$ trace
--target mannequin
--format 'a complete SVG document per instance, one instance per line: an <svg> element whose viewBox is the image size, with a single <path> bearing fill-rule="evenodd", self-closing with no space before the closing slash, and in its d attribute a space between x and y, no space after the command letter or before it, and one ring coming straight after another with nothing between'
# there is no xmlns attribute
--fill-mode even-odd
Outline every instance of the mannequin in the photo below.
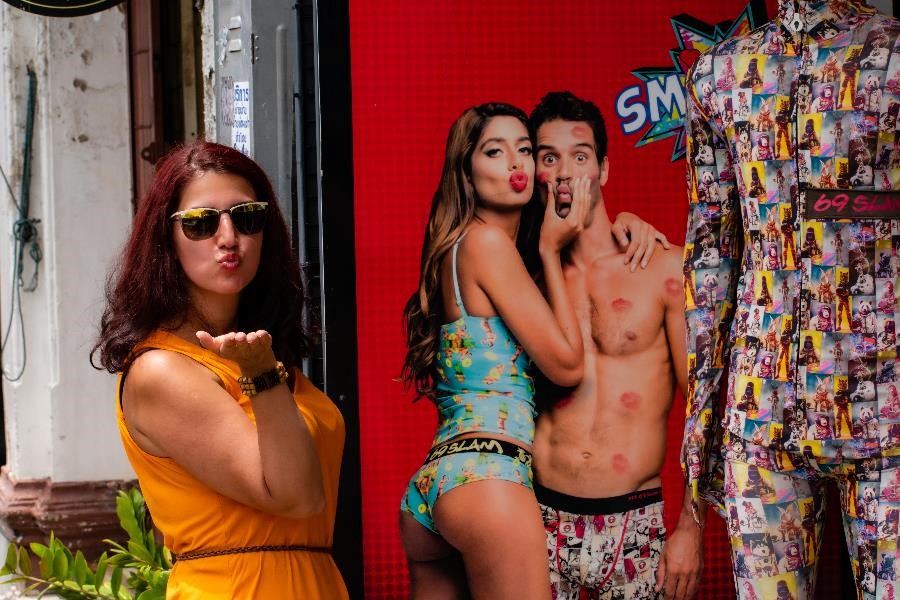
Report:
<svg viewBox="0 0 900 600"><path fill-rule="evenodd" d="M889 288L892 296L900 268L900 210L900 168L900 148L890 107L900 101L900 86L886 82L900 80L899 22L856 0L780 0L776 19L745 36L728 40L708 50L687 76L688 169L690 210L684 265L697 265L696 259L712 247L719 252L719 267L685 269L687 290L705 282L731 282L708 292L711 303L692 303L687 318L697 324L688 340L688 365L693 365L682 457L694 498L709 501L729 523L738 598L812 597L822 515L822 482L829 477L838 483L859 599L877 600L895 586L894 575L876 567L883 556L895 556L898 534L883 522L890 508L888 488L900 464L900 419L885 418L889 386L895 385L894 370L880 367L896 358L896 345L877 345L888 322L893 327L896 302L879 302ZM780 332L776 366L745 365L748 348L759 347L767 331ZM718 186L700 185L712 168L698 161L697 139L713 146ZM780 302L756 303L766 280L780 282ZM749 410L758 405L762 388L775 391L783 401L769 411ZM753 241L766 235L767 261L755 260ZM752 216L763 209L781 218L777 229ZM842 282L834 294L818 294L817 282ZM786 515L804 515L804 528L784 527ZM744 326L743 319L761 309L760 327ZM841 395L841 403L815 401L817 397ZM767 484L765 492L748 477L748 470ZM768 352L755 354L755 362L772 361ZM758 114L777 107L774 119ZM872 531L894 531L892 535L868 535ZM751 508L760 519L746 518Z"/></svg>

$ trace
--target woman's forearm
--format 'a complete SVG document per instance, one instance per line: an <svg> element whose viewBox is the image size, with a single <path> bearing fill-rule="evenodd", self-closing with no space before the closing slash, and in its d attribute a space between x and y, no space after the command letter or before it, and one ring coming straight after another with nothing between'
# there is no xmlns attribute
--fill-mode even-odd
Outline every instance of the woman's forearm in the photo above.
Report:
<svg viewBox="0 0 900 600"><path fill-rule="evenodd" d="M253 409L256 418L263 483L273 510L281 515L299 518L316 514L324 508L324 494L320 461L310 432L286 384L281 384L252 396Z"/></svg>
<svg viewBox="0 0 900 600"><path fill-rule="evenodd" d="M543 265L543 271L547 294L547 299L559 327L568 346L566 354L561 361L573 375L577 373L576 379L580 379L583 371L583 344L580 331L574 309L569 296L562 271L560 253L556 250L541 248L540 254Z"/></svg>

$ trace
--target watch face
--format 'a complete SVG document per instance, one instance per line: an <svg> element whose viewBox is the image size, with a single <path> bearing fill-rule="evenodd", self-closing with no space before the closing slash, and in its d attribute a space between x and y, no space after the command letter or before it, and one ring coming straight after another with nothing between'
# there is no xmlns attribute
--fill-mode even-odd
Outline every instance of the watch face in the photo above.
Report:
<svg viewBox="0 0 900 600"><path fill-rule="evenodd" d="M101 11L122 2L122 0L2 0L11 5L28 12L45 16L56 16L66 17L86 15Z"/></svg>

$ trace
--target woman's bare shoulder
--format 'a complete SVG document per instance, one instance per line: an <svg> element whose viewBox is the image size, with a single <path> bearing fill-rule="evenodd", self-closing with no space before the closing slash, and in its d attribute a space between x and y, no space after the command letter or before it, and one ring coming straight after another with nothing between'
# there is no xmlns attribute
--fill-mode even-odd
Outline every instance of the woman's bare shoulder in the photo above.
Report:
<svg viewBox="0 0 900 600"><path fill-rule="evenodd" d="M125 385L131 398L146 399L153 401L164 401L192 382L200 384L212 381L220 383L218 376L199 362L181 353L165 349L148 349L135 358L128 369Z"/></svg>
<svg viewBox="0 0 900 600"><path fill-rule="evenodd" d="M518 254L514 240L503 229L493 224L481 223L471 227L468 231L460 246L460 257L466 260L472 260L478 263L487 262L492 263L497 260L508 260L511 253Z"/></svg>

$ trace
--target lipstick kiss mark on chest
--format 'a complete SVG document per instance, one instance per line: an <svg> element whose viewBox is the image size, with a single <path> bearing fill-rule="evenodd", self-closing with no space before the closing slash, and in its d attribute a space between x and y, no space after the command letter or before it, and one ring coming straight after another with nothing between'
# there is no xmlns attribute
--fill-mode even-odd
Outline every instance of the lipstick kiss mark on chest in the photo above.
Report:
<svg viewBox="0 0 900 600"><path fill-rule="evenodd" d="M682 292L682 284L674 278L667 278L665 281L665 288L667 293L673 295L680 295Z"/></svg>
<svg viewBox="0 0 900 600"><path fill-rule="evenodd" d="M622 311L630 309L633 305L631 301L621 298L615 298L611 303L612 308L617 311Z"/></svg>
<svg viewBox="0 0 900 600"><path fill-rule="evenodd" d="M615 472L619 474L624 474L629 470L630 464L628 460L622 454L618 453L612 457L612 467Z"/></svg>
<svg viewBox="0 0 900 600"><path fill-rule="evenodd" d="M639 394L632 392L626 392L619 398L623 406L631 410L637 408L641 400L641 396Z"/></svg>

